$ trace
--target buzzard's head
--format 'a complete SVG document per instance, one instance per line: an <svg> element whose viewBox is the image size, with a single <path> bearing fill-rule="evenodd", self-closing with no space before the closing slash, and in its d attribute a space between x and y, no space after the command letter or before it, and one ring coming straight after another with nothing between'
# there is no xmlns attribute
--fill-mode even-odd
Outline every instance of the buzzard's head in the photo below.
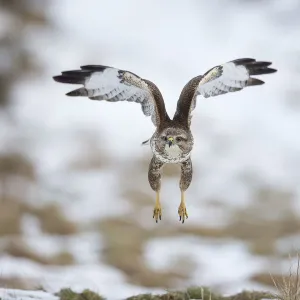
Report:
<svg viewBox="0 0 300 300"><path fill-rule="evenodd" d="M165 129L159 134L157 142L158 146L161 150L165 150L164 149L168 152L177 149L183 153L187 153L191 151L193 146L193 138L191 133L181 128L171 127Z"/></svg>

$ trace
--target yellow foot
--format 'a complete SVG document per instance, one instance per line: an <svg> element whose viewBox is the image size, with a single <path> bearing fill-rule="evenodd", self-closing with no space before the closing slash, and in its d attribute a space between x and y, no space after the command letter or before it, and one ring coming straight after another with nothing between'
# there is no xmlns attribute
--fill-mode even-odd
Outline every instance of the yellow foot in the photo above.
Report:
<svg viewBox="0 0 300 300"><path fill-rule="evenodd" d="M158 219L161 220L162 215L162 211L159 198L159 194L157 193L155 206L153 212L153 218L155 219L156 223L158 223Z"/></svg>
<svg viewBox="0 0 300 300"><path fill-rule="evenodd" d="M155 219L156 223L158 223L158 219L161 220L162 212L160 205L159 207L155 206L153 213L153 218Z"/></svg>
<svg viewBox="0 0 300 300"><path fill-rule="evenodd" d="M178 209L179 219L180 222L181 220L183 224L185 220L186 219L188 218L187 210L186 207L184 203L181 203Z"/></svg>
<svg viewBox="0 0 300 300"><path fill-rule="evenodd" d="M184 192L182 192L181 195L181 202L179 208L178 207L179 221L182 221L180 222L184 223L185 219L189 218L188 217L187 211L184 198Z"/></svg>

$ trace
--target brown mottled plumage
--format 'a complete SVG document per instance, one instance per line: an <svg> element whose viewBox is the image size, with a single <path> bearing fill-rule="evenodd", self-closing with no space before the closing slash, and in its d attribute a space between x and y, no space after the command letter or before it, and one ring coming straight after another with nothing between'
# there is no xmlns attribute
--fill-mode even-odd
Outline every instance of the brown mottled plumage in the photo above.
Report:
<svg viewBox="0 0 300 300"><path fill-rule="evenodd" d="M204 74L193 78L184 86L177 103L177 107L173 120L168 116L162 95L156 85L152 82L142 78L131 72L101 65L92 65L82 66L80 70L66 71L59 75L53 77L56 82L84 85L82 87L66 94L70 96L85 96L92 100L105 100L110 102L125 101L140 103L144 114L151 117L153 124L157 127L151 138L142 144L150 143L153 154L149 167L148 176L149 184L156 193L156 201L153 213L156 223L161 217L160 191L161 185L161 171L165 163L181 164L181 174L179 186L181 191L181 201L178 210L179 218L183 224L187 216L184 193L188 188L192 180L192 162L190 157L194 142L190 129L191 119L191 113L196 106L196 98L200 95L206 98L233 92L239 91L248 86L262 85L264 82L256 78L251 77L251 75L262 75L276 72L277 70L270 68L271 62L257 61L252 58L241 58L213 67Z"/></svg>

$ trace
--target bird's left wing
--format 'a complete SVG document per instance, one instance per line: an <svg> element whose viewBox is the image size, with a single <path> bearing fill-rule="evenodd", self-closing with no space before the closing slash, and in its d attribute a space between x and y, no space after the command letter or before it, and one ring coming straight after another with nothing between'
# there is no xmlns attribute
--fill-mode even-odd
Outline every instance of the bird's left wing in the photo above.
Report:
<svg viewBox="0 0 300 300"><path fill-rule="evenodd" d="M276 72L277 70L269 67L272 62L258 61L252 58L243 58L230 61L221 65L216 66L207 71L202 77L202 75L195 77L188 82L183 89L177 104L177 109L173 119L190 125L191 116L191 112L196 106L196 98L199 94L206 98L221 95L226 93L239 91L246 87L264 84L264 81L250 76L255 75L262 75Z"/></svg>
<svg viewBox="0 0 300 300"><path fill-rule="evenodd" d="M134 73L124 70L117 69L113 67L98 65L88 65L80 67L80 70L63 71L61 75L52 77L54 80L61 83L77 84L81 84L84 86L65 94L68 96L85 96L92 100L105 100L111 102L126 101L139 103L145 116L151 116L152 122L158 127L164 120L169 118L166 112L164 101L162 96L159 90L155 84L149 80L143 79Z"/></svg>

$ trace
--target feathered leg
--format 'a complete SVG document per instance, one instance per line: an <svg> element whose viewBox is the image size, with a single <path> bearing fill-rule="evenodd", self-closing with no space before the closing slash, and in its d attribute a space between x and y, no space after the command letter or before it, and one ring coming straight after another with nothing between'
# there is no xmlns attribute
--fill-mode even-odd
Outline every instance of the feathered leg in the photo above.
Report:
<svg viewBox="0 0 300 300"><path fill-rule="evenodd" d="M164 163L159 160L154 156L153 156L150 163L149 168L148 175L148 179L151 187L156 193L156 200L153 212L153 217L155 220L157 224L159 218L160 221L161 220L162 212L160 201L160 197L161 177L161 170L164 164Z"/></svg>
<svg viewBox="0 0 300 300"><path fill-rule="evenodd" d="M192 162L190 158L182 163L181 164L181 173L180 184L181 196L181 200L180 205L178 209L179 219L183 223L188 218L187 209L186 211L185 197L184 193L188 188L189 187L192 180L193 169L192 168Z"/></svg>

